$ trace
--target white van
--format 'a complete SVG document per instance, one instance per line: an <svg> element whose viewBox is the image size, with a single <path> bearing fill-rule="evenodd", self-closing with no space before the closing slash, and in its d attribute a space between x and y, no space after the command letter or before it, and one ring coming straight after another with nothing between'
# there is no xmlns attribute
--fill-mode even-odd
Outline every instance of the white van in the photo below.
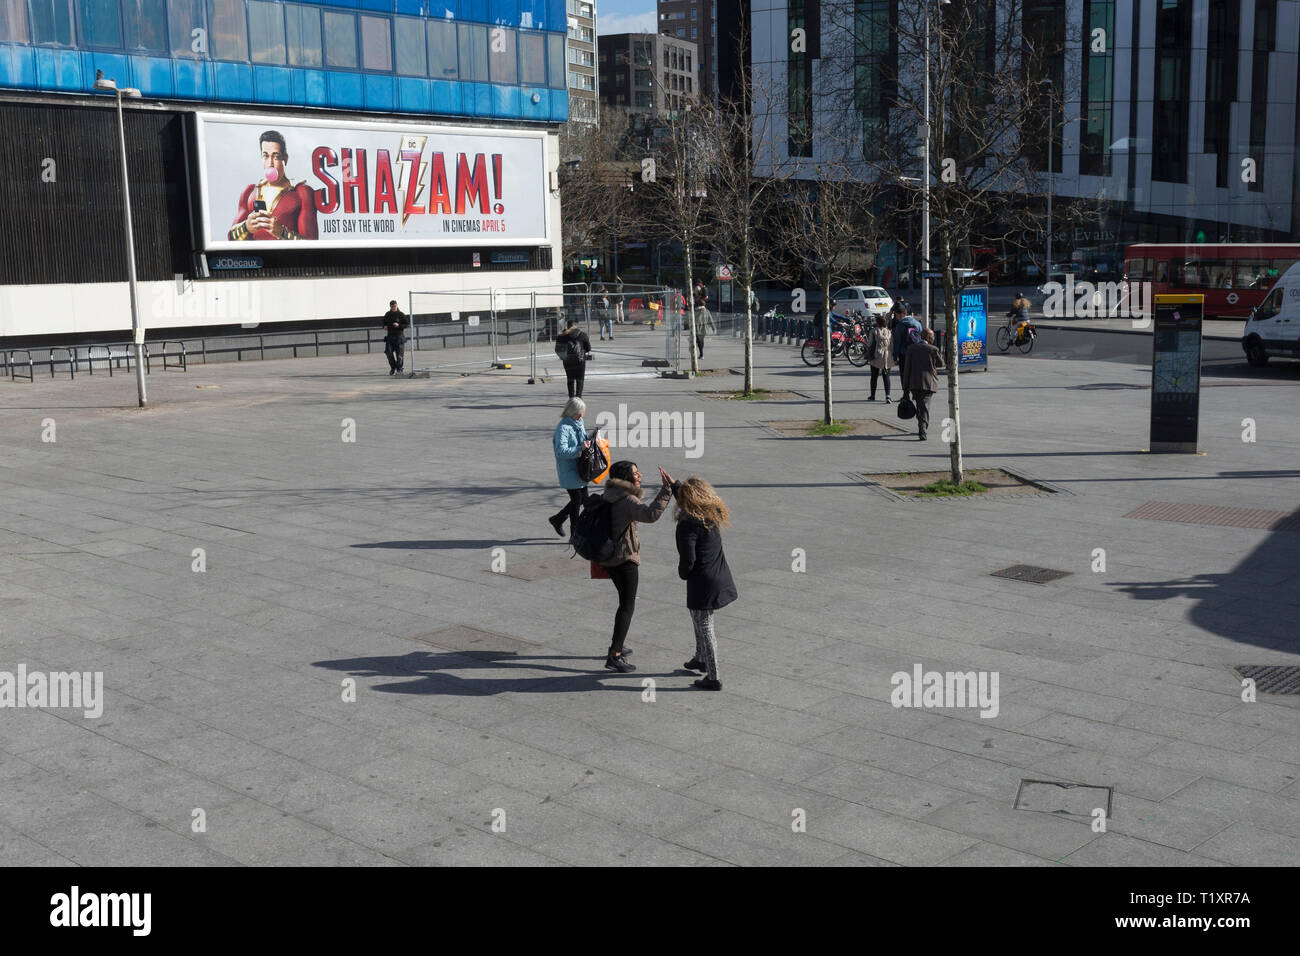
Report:
<svg viewBox="0 0 1300 956"><path fill-rule="evenodd" d="M1253 310L1244 328L1242 344L1249 364L1254 367L1263 367L1271 357L1300 358L1300 263L1295 263L1277 281L1262 303Z"/></svg>

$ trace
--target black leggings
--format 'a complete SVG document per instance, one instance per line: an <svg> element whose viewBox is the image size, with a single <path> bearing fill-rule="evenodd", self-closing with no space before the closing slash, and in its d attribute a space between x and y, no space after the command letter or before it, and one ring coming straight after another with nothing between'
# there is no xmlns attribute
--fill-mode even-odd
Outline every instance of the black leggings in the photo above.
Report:
<svg viewBox="0 0 1300 956"><path fill-rule="evenodd" d="M613 635L609 654L621 653L633 617L639 578L639 565L629 561L622 564L606 568L615 585L619 598L619 603L615 618Z"/></svg>
<svg viewBox="0 0 1300 956"><path fill-rule="evenodd" d="M585 362L575 364L565 364L565 369L569 398L582 397L585 378Z"/></svg>
<svg viewBox="0 0 1300 956"><path fill-rule="evenodd" d="M581 508L586 496L586 486L576 489L565 489L569 496L570 502L555 516L562 524L565 519L576 521L580 514Z"/></svg>
<svg viewBox="0 0 1300 956"><path fill-rule="evenodd" d="M882 369L872 366L871 369L871 375L870 392L873 397L876 392L878 377L883 377L884 383L884 391L886 396L890 396L890 371L888 368Z"/></svg>

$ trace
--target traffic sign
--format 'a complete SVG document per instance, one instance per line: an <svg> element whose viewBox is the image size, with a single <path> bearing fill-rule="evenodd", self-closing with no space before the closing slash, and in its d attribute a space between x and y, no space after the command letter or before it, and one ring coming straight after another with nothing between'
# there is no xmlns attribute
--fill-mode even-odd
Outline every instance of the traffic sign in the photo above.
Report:
<svg viewBox="0 0 1300 956"><path fill-rule="evenodd" d="M923 279L941 279L943 274L939 271L922 271L920 274Z"/></svg>

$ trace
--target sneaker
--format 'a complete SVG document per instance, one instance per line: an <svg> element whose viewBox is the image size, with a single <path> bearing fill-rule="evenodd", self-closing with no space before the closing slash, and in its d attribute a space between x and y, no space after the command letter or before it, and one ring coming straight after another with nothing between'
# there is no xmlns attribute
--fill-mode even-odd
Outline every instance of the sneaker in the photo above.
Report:
<svg viewBox="0 0 1300 956"><path fill-rule="evenodd" d="M564 537L563 525L566 517L562 516L552 516L547 519L559 536Z"/></svg>
<svg viewBox="0 0 1300 956"><path fill-rule="evenodd" d="M690 670L703 672L707 671L707 666L697 658L694 658L683 665L685 669Z"/></svg>
<svg viewBox="0 0 1300 956"><path fill-rule="evenodd" d="M396 374L396 369L390 369L390 376L392 376Z"/></svg>
<svg viewBox="0 0 1300 956"><path fill-rule="evenodd" d="M888 404L892 404L892 398L887 395L885 398L885 403Z"/></svg>
<svg viewBox="0 0 1300 956"><path fill-rule="evenodd" d="M927 440L927 435L924 433L918 433L918 440L924 441Z"/></svg>
<svg viewBox="0 0 1300 956"><path fill-rule="evenodd" d="M615 656L611 654L606 658L605 667L607 669L624 673L632 672L636 670L635 666L633 665L622 656Z"/></svg>
<svg viewBox="0 0 1300 956"><path fill-rule="evenodd" d="M628 646L625 645L621 651L623 657L629 657L633 654L633 650Z"/></svg>
<svg viewBox="0 0 1300 956"><path fill-rule="evenodd" d="M692 686L704 690L719 691L723 688L721 682L717 680L711 680L706 677L693 682Z"/></svg>
<svg viewBox="0 0 1300 956"><path fill-rule="evenodd" d="M867 401L873 402L876 400L874 395L872 395L867 398Z"/></svg>

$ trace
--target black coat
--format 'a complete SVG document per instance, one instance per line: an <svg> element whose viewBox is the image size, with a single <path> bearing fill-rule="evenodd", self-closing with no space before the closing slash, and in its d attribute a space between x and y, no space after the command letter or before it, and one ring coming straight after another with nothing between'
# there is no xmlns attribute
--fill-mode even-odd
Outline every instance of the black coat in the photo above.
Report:
<svg viewBox="0 0 1300 956"><path fill-rule="evenodd" d="M679 557L679 577L687 582L687 608L693 610L715 610L726 606L737 599L738 593L723 551L721 532L717 529L708 527L693 518L683 516L677 525L676 540Z"/></svg>
<svg viewBox="0 0 1300 956"><path fill-rule="evenodd" d="M574 327L573 329L560 332L556 337L557 340L566 339L573 339L580 347L581 357L575 362L562 362L566 366L580 366L587 360L592 350L590 339L580 327Z"/></svg>

